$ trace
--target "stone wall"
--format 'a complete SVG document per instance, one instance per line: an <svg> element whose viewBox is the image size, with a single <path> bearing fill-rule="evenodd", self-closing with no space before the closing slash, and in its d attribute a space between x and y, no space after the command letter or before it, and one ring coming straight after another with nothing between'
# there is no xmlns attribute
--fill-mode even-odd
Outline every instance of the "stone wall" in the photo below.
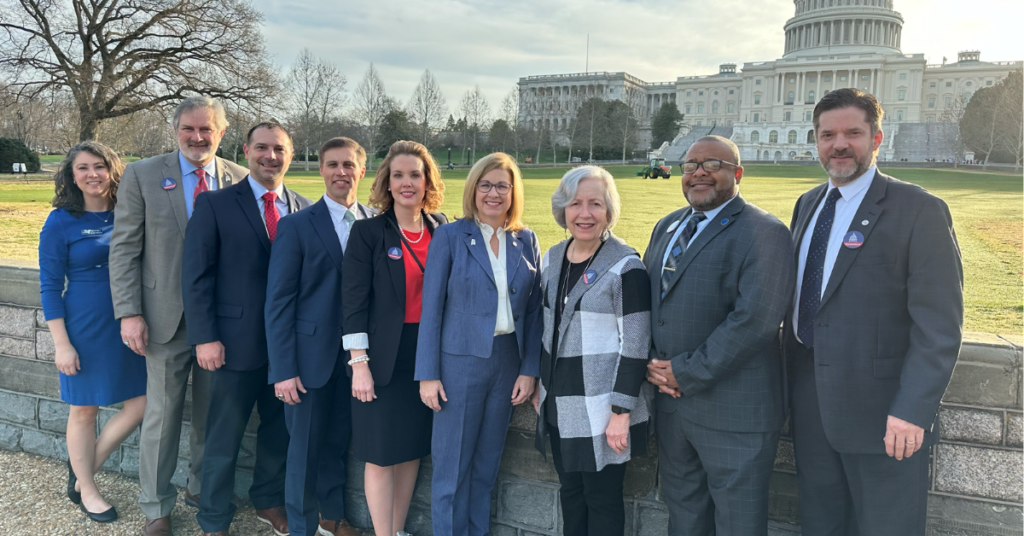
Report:
<svg viewBox="0 0 1024 536"><path fill-rule="evenodd" d="M1021 380L1022 352L1021 337L970 333L967 337L940 412L943 439L931 452L931 485L929 501L929 532L935 536L1022 535L1024 415L1022 411ZM0 266L0 447L65 460L67 456L63 435L68 412L67 405L60 401L58 376L53 364L53 343L40 311L38 273L34 264L5 261ZM533 448L535 417L527 406L517 408L507 439L498 482L492 497L493 532L496 536L557 535L561 529L557 478L552 463ZM627 535L665 535L668 515L657 488L655 454L629 462L626 478ZM770 492L772 522L769 534L794 536L800 533L796 524L799 510L792 443L784 431ZM430 459L423 462L407 528L415 534L430 534ZM349 460L348 516L355 525L367 527L371 524L362 491L362 464ZM134 433L106 464L105 469L138 475L138 432ZM240 458L235 494L243 498L249 485L254 454L254 416ZM173 482L184 486L186 460L181 460ZM187 455L188 409L180 452ZM102 408L100 426L118 409Z"/></svg>

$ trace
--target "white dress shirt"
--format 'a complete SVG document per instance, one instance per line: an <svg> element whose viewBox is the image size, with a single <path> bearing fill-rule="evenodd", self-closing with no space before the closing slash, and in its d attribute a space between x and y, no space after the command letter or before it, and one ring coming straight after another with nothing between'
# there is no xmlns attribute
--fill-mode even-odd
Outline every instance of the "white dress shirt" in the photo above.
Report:
<svg viewBox="0 0 1024 536"><path fill-rule="evenodd" d="M687 247L716 217L735 197L735 196L724 203L715 208L708 211L700 211L705 214L706 219L698 223L696 231L687 244ZM693 213L691 211L691 215L679 222L675 230L671 240L663 256L662 267L663 265L662 273L664 270L664 266L668 259L672 249L676 243Z"/></svg>
<svg viewBox="0 0 1024 536"><path fill-rule="evenodd" d="M828 239L820 292L824 292L840 250L843 246L843 238L850 229L857 211L876 173L876 166L872 165L866 172L855 180L838 188L841 196L836 202L834 219ZM810 220L799 245L798 267L794 313L792 319L794 326L798 325L801 287L811 240L818 217L830 192L836 187L830 180L824 196L818 205L813 216Z"/></svg>
<svg viewBox="0 0 1024 536"><path fill-rule="evenodd" d="M489 258L498 294L497 313L494 336L513 333L515 329L512 310L508 290L506 255L506 241L505 236L506 232L502 226L495 230L489 225L478 220L476 222L483 236L485 248ZM490 244L491 236L497 236L499 247L497 256L493 251Z"/></svg>
<svg viewBox="0 0 1024 536"><path fill-rule="evenodd" d="M262 196L270 191L266 188L250 175L248 178L249 183L258 204L259 212L265 224L265 201ZM279 218L283 217L289 214L288 205L284 196L284 188L283 183L272 191L277 194L275 204L278 210Z"/></svg>
<svg viewBox="0 0 1024 536"><path fill-rule="evenodd" d="M360 213L356 208L355 202L351 209L346 207L335 201L325 194L323 198L328 209L343 252L345 251L350 230L349 224L344 215L351 210L356 219L360 219Z"/></svg>

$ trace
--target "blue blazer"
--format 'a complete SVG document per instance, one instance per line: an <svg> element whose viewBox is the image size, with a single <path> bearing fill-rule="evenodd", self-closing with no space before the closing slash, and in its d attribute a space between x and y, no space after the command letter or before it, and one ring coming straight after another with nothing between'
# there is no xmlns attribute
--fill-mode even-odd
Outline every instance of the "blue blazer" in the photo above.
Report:
<svg viewBox="0 0 1024 536"><path fill-rule="evenodd" d="M441 376L442 355L465 355L487 358L491 356L494 330L497 318L498 294L483 234L473 219L463 218L450 225L440 227L433 237L426 265L422 298L422 313L417 347L415 380L438 380ZM527 228L513 233L506 233L506 270L515 331L521 359L520 375L538 377L542 333L540 251L535 233Z"/></svg>
<svg viewBox="0 0 1024 536"><path fill-rule="evenodd" d="M343 252L327 205L322 198L309 208L281 220L278 227L277 239L270 258L268 282L266 293L265 318L270 363L268 380L271 384L297 377L308 388L322 388L331 376L337 360L342 353L342 276ZM363 220L376 214L366 205L357 204L353 210L358 210Z"/></svg>
<svg viewBox="0 0 1024 536"><path fill-rule="evenodd" d="M200 194L186 229L182 269L182 291L187 332L186 339L189 346L218 341L225 346L225 369L240 371L256 370L266 364L268 358L264 311L271 244L259 207L248 180L244 180L232 186ZM309 200L285 188L285 198L290 214L279 219L279 225L310 204ZM289 239L276 236L274 248L280 247Z"/></svg>

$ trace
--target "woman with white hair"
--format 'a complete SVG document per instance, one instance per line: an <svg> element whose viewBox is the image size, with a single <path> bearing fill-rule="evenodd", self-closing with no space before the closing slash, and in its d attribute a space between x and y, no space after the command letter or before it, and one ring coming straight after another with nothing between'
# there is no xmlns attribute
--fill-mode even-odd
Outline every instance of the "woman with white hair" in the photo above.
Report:
<svg viewBox="0 0 1024 536"><path fill-rule="evenodd" d="M556 222L572 235L552 248L544 255L542 276L544 329L541 349L540 387L532 399L538 413L536 447L545 454L545 435L550 437L553 459L561 485L560 495L566 536L623 535L625 518L622 495L626 461L646 453L652 386L644 381L650 345L650 281L644 265L636 251L611 232L620 214L620 201L612 175L598 166L582 166L566 172L552 196L552 209Z"/></svg>

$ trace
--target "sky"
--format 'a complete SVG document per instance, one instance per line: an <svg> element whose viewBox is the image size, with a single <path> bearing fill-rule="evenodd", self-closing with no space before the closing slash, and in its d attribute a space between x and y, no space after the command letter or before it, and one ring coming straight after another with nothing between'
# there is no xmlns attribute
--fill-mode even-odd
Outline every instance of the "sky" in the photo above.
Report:
<svg viewBox="0 0 1024 536"><path fill-rule="evenodd" d="M251 0L264 15L264 38L276 65L285 71L304 47L333 64L348 78L347 90L350 96L371 62L379 71L390 96L407 103L424 69L430 69L438 81L453 113L464 92L479 84L495 113L503 97L522 76L592 71L625 71L648 82L674 81L679 76L717 74L719 64L776 60L783 55L783 24L794 15L793 0L375 0L363 2L320 0ZM1024 39L1019 35L1024 8L1022 0L894 0L894 8L903 15L902 53L923 53L929 63L941 63L944 56L952 63L961 50L980 50L982 61L1024 60Z"/></svg>

